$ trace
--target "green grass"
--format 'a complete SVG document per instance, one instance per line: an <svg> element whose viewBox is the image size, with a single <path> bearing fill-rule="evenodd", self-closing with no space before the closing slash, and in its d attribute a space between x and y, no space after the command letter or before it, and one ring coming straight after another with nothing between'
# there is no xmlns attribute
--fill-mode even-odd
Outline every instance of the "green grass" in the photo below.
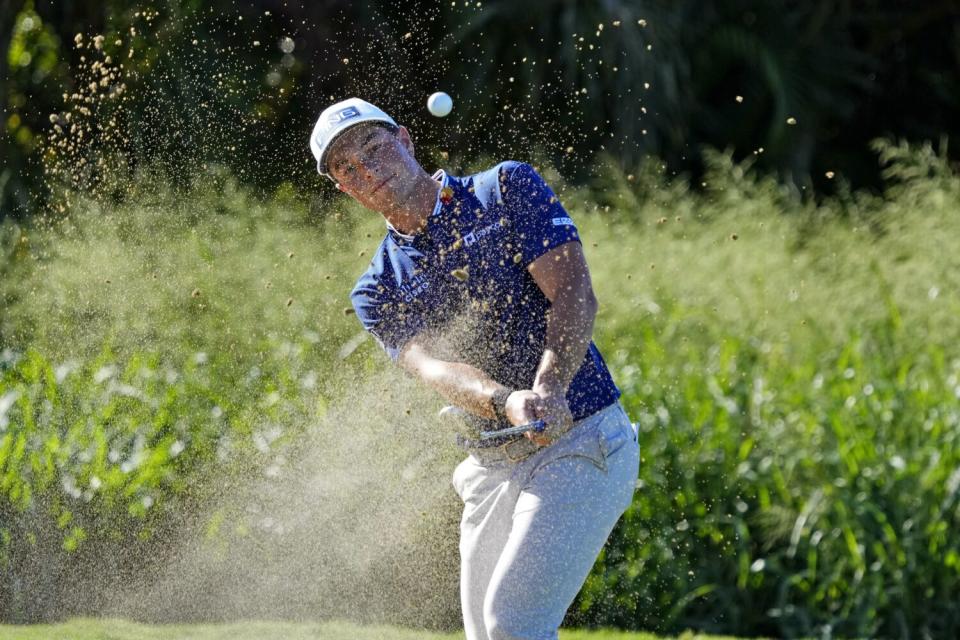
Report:
<svg viewBox="0 0 960 640"><path fill-rule="evenodd" d="M432 416L439 403L397 373L345 309L350 288L382 232L382 221L339 200L312 207L287 194L259 202L227 176L214 172L184 194L143 182L120 205L77 202L59 229L3 227L0 300L0 617L36 621L58 607L80 614L123 593L125 608L163 606L167 616L265 617L277 610L294 617L322 606L324 617L347 618L352 603L364 602L364 619L409 625L456 620L456 505L447 482L457 454ZM632 181L613 168L590 190L560 192L581 230L601 308L596 337L641 431L640 489L573 607L571 623L673 632L688 628L743 635L902 636L907 628L943 638L960 631L960 469L960 179L945 159L924 148L880 144L889 182L883 194L848 193L818 204L802 201L721 154L710 154L702 192L643 167Z"/></svg>
<svg viewBox="0 0 960 640"><path fill-rule="evenodd" d="M288 640L453 640L464 637L462 633L436 633L385 626L361 626L345 622L297 623L255 621L220 624L176 625L148 625L119 620L78 619L61 624L51 625L17 626L0 625L0 637L4 640L258 640L269 638L281 638ZM559 637L563 640L654 640L660 636L644 633L628 633L604 630L596 631L562 630ZM725 640L721 637L689 633L680 636L685 640Z"/></svg>

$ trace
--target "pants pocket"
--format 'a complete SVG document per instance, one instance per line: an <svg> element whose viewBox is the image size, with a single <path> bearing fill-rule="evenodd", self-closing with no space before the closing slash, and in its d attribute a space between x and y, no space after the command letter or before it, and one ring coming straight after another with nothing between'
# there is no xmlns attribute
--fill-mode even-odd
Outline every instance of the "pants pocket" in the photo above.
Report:
<svg viewBox="0 0 960 640"><path fill-rule="evenodd" d="M587 460L602 471L606 471L606 458L604 454L602 442L603 438L602 434L592 428L572 439L559 441L549 448L549 452L536 468L535 471L561 460L578 457Z"/></svg>
<svg viewBox="0 0 960 640"><path fill-rule="evenodd" d="M562 439L551 446L546 457L537 467L538 469L565 458L580 457L590 461L595 467L602 471L607 472L607 459L621 449L631 440L632 432L629 421L621 408L612 408L607 410L594 422L567 434L572 437Z"/></svg>
<svg viewBox="0 0 960 640"><path fill-rule="evenodd" d="M630 442L636 442L636 433L624 409L618 404L616 410L607 415L597 427L600 434L600 446L605 459L613 455Z"/></svg>

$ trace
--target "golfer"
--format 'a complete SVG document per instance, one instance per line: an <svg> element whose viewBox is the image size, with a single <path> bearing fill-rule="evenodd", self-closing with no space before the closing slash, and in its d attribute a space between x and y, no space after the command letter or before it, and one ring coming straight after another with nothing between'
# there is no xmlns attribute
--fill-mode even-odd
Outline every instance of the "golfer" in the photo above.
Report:
<svg viewBox="0 0 960 640"><path fill-rule="evenodd" d="M320 173L333 179L337 187L386 219L386 234L350 295L358 318L394 361L438 392L461 413L470 427L458 439L469 455L453 472L453 485L464 504L461 526L461 599L468 640L557 639L558 628L618 518L631 503L638 469L637 433L619 401L620 393L591 337L597 306L576 225L532 166L510 160L473 176L455 177L440 170L431 176L418 164L409 132L372 104L353 97L328 107L319 117L309 141ZM506 437L480 438L477 433L541 422L546 428Z"/></svg>

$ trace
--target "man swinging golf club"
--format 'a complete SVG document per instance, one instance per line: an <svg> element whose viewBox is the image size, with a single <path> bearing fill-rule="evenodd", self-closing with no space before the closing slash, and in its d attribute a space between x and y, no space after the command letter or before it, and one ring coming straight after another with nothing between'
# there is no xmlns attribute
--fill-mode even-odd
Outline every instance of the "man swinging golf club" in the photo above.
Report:
<svg viewBox="0 0 960 640"><path fill-rule="evenodd" d="M597 305L577 229L555 195L531 166L510 160L473 176L455 177L441 170L430 176L417 161L409 132L372 104L352 97L322 111L309 141L320 173L336 181L338 188L385 218L388 231L350 295L358 318L394 361L441 394L475 427L474 436L458 438L469 455L454 471L453 484L464 505L461 526L461 598L467 639L556 638L560 624L618 518L630 504L638 469L637 433L619 401L620 393L591 337ZM490 434L519 425L524 433Z"/></svg>

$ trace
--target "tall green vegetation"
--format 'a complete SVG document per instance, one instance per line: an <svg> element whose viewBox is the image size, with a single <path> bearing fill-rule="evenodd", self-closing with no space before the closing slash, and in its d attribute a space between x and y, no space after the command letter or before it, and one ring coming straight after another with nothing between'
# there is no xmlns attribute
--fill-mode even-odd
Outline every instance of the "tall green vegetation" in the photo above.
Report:
<svg viewBox="0 0 960 640"><path fill-rule="evenodd" d="M708 200L656 190L636 206L648 231L632 241L640 258L619 258L594 277L608 293L603 328L631 413L639 418L643 459L636 498L581 598L579 621L672 628L690 626L739 634L874 636L953 635L960 621L952 604L960 594L957 534L960 516L957 440L960 435L960 388L958 238L960 182L943 158L926 149L878 143L889 185L882 198L857 194L822 206L789 210L774 184L755 181L723 155L709 159ZM612 223L602 244L636 232L635 224ZM639 295L622 295L624 285Z"/></svg>
<svg viewBox="0 0 960 640"><path fill-rule="evenodd" d="M726 153L708 153L703 191L694 192L651 162L629 177L607 166L591 189L563 188L561 196L580 226L601 304L597 338L641 432L642 462L635 502L614 534L572 612L570 622L672 631L690 627L734 634L951 636L960 628L953 602L960 596L957 439L960 435L960 297L960 177L933 147L877 143L887 186L880 196L846 190L819 205L805 202ZM291 445L323 441L315 426L340 402L365 404L347 391L390 363L345 312L348 291L382 232L382 222L338 199L317 210L282 192L270 202L256 201L225 172L214 169L182 191L144 174L123 205L80 201L62 224L44 228L3 224L0 351L0 614L6 620L39 620L59 612L97 609L100 574L114 580L157 572L182 539L185 521L211 548L270 548L272 537L244 525L243 513L212 507L225 486L238 487L282 463ZM456 574L455 558L434 552L456 537L456 507L450 500L448 520L414 553L444 575ZM395 497L433 480L407 474L400 465ZM430 603L456 620L455 588ZM398 430L411 420L400 403L384 420ZM432 412L431 400L418 399L414 412Z"/></svg>

